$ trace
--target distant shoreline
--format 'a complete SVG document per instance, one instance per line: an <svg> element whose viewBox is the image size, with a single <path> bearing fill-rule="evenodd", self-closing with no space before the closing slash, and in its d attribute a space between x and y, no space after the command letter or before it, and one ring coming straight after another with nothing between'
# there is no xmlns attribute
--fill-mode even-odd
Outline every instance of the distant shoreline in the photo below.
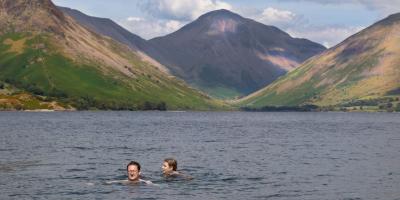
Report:
<svg viewBox="0 0 400 200"><path fill-rule="evenodd" d="M226 111L227 110L181 110L183 111L177 110L166 111L154 110L133 110L135 111L129 110L60 110L42 109L39 109L35 110L0 110L0 112L15 112L38 113L43 113L66 112L161 112L174 113L197 112L239 112L270 113L291 113L295 112L300 113L333 113L331 112L340 113L400 113L399 111L374 110L339 110L341 109L333 110L264 110L258 109L246 110L242 109Z"/></svg>

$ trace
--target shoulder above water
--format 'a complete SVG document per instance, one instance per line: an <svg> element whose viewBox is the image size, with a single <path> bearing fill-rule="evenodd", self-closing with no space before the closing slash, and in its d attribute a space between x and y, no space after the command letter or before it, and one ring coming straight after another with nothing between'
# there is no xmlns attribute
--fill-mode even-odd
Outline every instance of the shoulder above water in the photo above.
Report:
<svg viewBox="0 0 400 200"><path fill-rule="evenodd" d="M190 180L194 178L190 176L177 171L174 171L168 174L165 174L166 177L169 178L167 177L176 178L182 178L186 180Z"/></svg>

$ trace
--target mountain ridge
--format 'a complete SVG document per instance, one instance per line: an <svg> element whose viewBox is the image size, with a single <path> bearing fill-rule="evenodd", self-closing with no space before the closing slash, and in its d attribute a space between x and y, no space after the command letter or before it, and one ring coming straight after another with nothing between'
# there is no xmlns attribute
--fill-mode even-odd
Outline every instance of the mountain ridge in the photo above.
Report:
<svg viewBox="0 0 400 200"><path fill-rule="evenodd" d="M122 43L126 44L130 44L131 47L136 50L141 49L135 45L137 45L145 42L146 40L137 35L133 34L130 32L124 29L109 18L103 18L86 15L78 10L65 7L57 6L62 12L67 14L72 17L82 25L83 25L97 33L101 33L103 35L108 36ZM98 23L97 27L95 23Z"/></svg>
<svg viewBox="0 0 400 200"><path fill-rule="evenodd" d="M394 14L375 23L363 30L349 37L339 44L326 51L320 55L308 60L296 69L269 86L240 100L239 105L252 107L273 106L297 106L307 104L314 104L320 106L334 106L360 104L373 101L376 104L392 99L396 99L395 95L389 95L391 91L396 91L400 86L400 70L398 66L400 63L400 39L397 34L400 30L400 14Z"/></svg>
<svg viewBox="0 0 400 200"><path fill-rule="evenodd" d="M265 43L274 44L277 38L265 39L268 37L262 37L262 42L257 39L253 41L244 39L247 35L242 36L242 39L233 38L236 25L241 25L250 22L266 29L258 32L274 35L279 34L283 44L291 36L274 26L268 26L249 19L244 18L237 14L227 10L216 10L203 15L193 22L170 34L145 41L141 40L118 39L120 36L113 35L98 29L105 29L97 22L91 22L88 27L98 26L91 29L100 34L106 35L118 41L126 44L143 53L152 59L153 63L161 65L171 74L184 80L192 86L216 97L224 98L229 97L241 96L264 86L298 65L302 61L320 52L326 48L321 45L317 44L305 39L291 38L296 42L291 42L291 47L271 47L266 51ZM86 16L87 19L79 19L84 13L73 13L66 11L83 25L97 18ZM207 31L205 35L197 32L185 34L192 29L209 29L212 21L216 21L213 26L214 30ZM110 29L118 30L124 29L115 23ZM208 25L200 24L201 20L211 20ZM291 48L299 50L288 52L284 51ZM311 47L298 48L304 46L304 44L311 44ZM257 50L246 47L259 46ZM227 23L223 20L228 19Z"/></svg>
<svg viewBox="0 0 400 200"><path fill-rule="evenodd" d="M123 44L127 45L140 56L142 60L150 63L166 73L170 74L169 70L164 66L149 56L145 51L151 51L152 47L147 44L147 41L139 36L132 33L122 27L110 19L106 18L101 18L87 15L83 13L78 10L59 6L58 8L64 13L74 18L78 22L90 30L98 34L109 37Z"/></svg>

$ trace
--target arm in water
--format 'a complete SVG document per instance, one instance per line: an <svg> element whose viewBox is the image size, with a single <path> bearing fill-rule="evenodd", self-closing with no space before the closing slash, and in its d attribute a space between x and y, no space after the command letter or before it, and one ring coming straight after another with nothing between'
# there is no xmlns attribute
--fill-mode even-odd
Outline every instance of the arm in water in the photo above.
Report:
<svg viewBox="0 0 400 200"><path fill-rule="evenodd" d="M147 180L139 179L137 182L128 180L121 180L107 181L106 184L110 184L119 183L123 184L138 183L138 184L140 183L144 183L148 185L158 186L158 185L153 183L153 182Z"/></svg>
<svg viewBox="0 0 400 200"><path fill-rule="evenodd" d="M104 183L108 184L121 183L129 183L129 180L114 180L112 181L107 181Z"/></svg>
<svg viewBox="0 0 400 200"><path fill-rule="evenodd" d="M157 186L159 185L155 184L151 181L140 179L139 180L139 181L147 184L148 185L152 185Z"/></svg>

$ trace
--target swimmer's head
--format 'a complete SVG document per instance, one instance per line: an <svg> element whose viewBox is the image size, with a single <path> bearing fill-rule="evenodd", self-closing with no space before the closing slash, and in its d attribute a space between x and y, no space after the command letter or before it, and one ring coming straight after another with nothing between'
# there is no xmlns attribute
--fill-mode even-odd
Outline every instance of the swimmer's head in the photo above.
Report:
<svg viewBox="0 0 400 200"><path fill-rule="evenodd" d="M128 179L131 181L138 181L140 176L140 169L141 167L139 163L135 161L130 161L132 162L128 163L127 168Z"/></svg>
<svg viewBox="0 0 400 200"><path fill-rule="evenodd" d="M162 166L162 170L164 174L169 174L177 170L177 162L176 160L171 158L166 158L168 159L165 159Z"/></svg>

